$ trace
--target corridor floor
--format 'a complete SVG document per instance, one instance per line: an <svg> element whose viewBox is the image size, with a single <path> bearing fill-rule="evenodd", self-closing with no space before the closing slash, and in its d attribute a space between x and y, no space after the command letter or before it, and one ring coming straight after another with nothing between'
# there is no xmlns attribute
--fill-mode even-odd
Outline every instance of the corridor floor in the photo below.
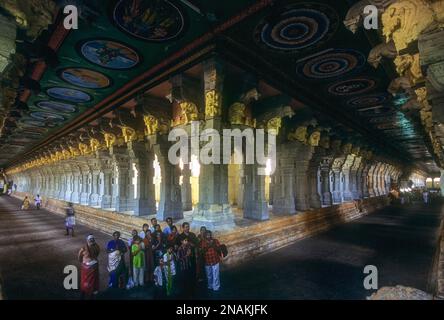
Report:
<svg viewBox="0 0 444 320"><path fill-rule="evenodd" d="M224 299L364 299L372 293L363 287L364 265L375 265L379 271L379 287L401 284L426 291L436 247L438 226L440 222L442 205L417 205L404 207L388 207L353 222L342 225L316 236L308 238L274 252L263 255L248 263L223 271L221 275L222 289L215 295L208 295L203 287L199 292L199 298ZM77 299L80 293L63 289L63 270L66 265L78 265L77 252L84 243L87 235L92 232L102 249L100 257L100 269L101 287L104 292L107 284L106 257L104 248L110 236L83 226L77 226L75 238L65 236L64 218L44 210L20 211L20 201L6 196L0 196L0 276L3 280L3 293L7 299ZM100 298L148 299L152 298L152 289L139 291L131 290L118 295L103 292Z"/></svg>

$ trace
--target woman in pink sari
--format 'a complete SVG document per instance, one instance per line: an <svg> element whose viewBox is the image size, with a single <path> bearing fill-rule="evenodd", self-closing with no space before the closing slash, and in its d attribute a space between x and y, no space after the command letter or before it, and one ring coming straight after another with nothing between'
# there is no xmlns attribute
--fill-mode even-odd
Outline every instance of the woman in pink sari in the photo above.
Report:
<svg viewBox="0 0 444 320"><path fill-rule="evenodd" d="M89 299L98 294L99 288L99 270L98 257L100 252L100 248L96 243L93 235L89 234L87 238L87 244L81 248L78 254L78 258L81 263L81 281L80 285L81 297L83 299Z"/></svg>

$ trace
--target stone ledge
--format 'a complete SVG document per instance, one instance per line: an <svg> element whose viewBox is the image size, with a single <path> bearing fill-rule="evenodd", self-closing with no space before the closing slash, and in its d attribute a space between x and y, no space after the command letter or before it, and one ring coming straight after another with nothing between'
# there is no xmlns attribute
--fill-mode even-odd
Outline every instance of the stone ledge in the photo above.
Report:
<svg viewBox="0 0 444 320"><path fill-rule="evenodd" d="M245 226L236 226L233 230L215 233L217 238L228 246L229 254L224 261L224 266L232 266L253 258L259 255L276 250L302 239L330 229L335 226L351 221L385 206L389 203L386 196L368 198L358 202L353 201L314 210L310 210L289 216L272 216L270 220L260 222L255 220ZM111 235L116 230L120 231L123 239L129 239L132 229L140 230L143 223L148 223L150 219L74 204L77 222ZM64 216L67 202L44 197L42 203L42 207L56 214ZM13 196L22 199L27 195L33 198L30 194L15 192ZM166 224L162 222L162 227Z"/></svg>

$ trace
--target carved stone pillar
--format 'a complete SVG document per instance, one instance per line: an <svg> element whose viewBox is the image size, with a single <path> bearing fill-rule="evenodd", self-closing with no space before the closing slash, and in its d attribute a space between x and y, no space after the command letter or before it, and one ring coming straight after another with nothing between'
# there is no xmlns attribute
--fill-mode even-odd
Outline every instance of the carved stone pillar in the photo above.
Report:
<svg viewBox="0 0 444 320"><path fill-rule="evenodd" d="M362 194L363 198L368 198L370 197L369 188L369 173L371 168L371 164L367 162L365 162L361 173L361 178L362 184L361 182L362 188Z"/></svg>
<svg viewBox="0 0 444 320"><path fill-rule="evenodd" d="M151 215L156 213L155 193L153 181L154 175L153 163L154 159L154 150L148 150L150 148L143 142L128 142L128 150L133 164L134 162L138 175L136 185L137 193L134 198L134 214L139 216L146 215Z"/></svg>
<svg viewBox="0 0 444 320"><path fill-rule="evenodd" d="M343 201L352 201L353 199L353 195L351 191L351 187L350 183L351 181L350 176L351 168L353 164L355 157L353 154L348 154L345 159L345 161L342 167L341 172L342 170L343 188Z"/></svg>
<svg viewBox="0 0 444 320"><path fill-rule="evenodd" d="M90 189L90 169L88 165L88 159L82 157L82 158L78 160L82 162L79 163L81 174L81 183L80 204L82 205L88 205L89 203Z"/></svg>
<svg viewBox="0 0 444 320"><path fill-rule="evenodd" d="M78 203L80 202L81 182L81 172L77 162L73 161L71 161L72 175L72 191L70 197L70 202L74 203Z"/></svg>
<svg viewBox="0 0 444 320"><path fill-rule="evenodd" d="M274 214L296 214L295 199L295 159L288 152L289 148L295 147L296 143L292 142L277 146L277 162L276 169L272 177L272 183L271 187L273 188L272 194L273 198L273 205L272 210Z"/></svg>
<svg viewBox="0 0 444 320"><path fill-rule="evenodd" d="M333 203L336 204L342 203L343 199L342 190L343 190L343 186L342 167L345 161L346 157L337 157L339 158L335 158L333 162L331 171L332 171L332 192Z"/></svg>
<svg viewBox="0 0 444 320"><path fill-rule="evenodd" d="M101 165L100 160L94 157L90 159L89 164L90 171L91 185L91 193L89 194L88 205L94 207L99 207L101 203L101 199L99 193L99 178L101 170Z"/></svg>
<svg viewBox="0 0 444 320"><path fill-rule="evenodd" d="M321 202L323 206L331 206L333 203L333 198L332 194L330 190L330 178L331 166L333 161L333 157L323 157L320 164L320 178Z"/></svg>
<svg viewBox="0 0 444 320"><path fill-rule="evenodd" d="M258 166L254 164L244 164L244 194L243 207L244 217L247 218L257 220L269 220L268 207L267 202L265 198L265 175L258 175Z"/></svg>
<svg viewBox="0 0 444 320"><path fill-rule="evenodd" d="M190 164L185 164L183 165L182 174L182 182L181 189L182 203L183 211L188 211L192 210L192 197L191 180L190 182L191 174Z"/></svg>
<svg viewBox="0 0 444 320"><path fill-rule="evenodd" d="M199 180L199 203L193 214L192 227L196 227L205 226L211 230L232 229L234 226L234 218L228 198L228 165L223 163L224 162L219 160L220 164L201 164ZM223 64L215 58L211 58L203 63L204 75L204 101L205 107L204 111L205 117L205 129L213 129L220 134L221 139L223 124L222 117L223 80L224 76L223 71Z"/></svg>
<svg viewBox="0 0 444 320"><path fill-rule="evenodd" d="M306 175L307 175L308 187L307 189L308 193L309 204L311 208L316 209L321 208L321 199L320 195L318 191L318 187L320 180L318 175L321 161L324 150L319 147L312 147L314 152L309 161L307 170ZM297 166L301 163L298 161Z"/></svg>
<svg viewBox="0 0 444 320"><path fill-rule="evenodd" d="M308 170L310 162L313 152L313 146L307 145L297 142L298 146L294 151L295 163L295 192L296 210L300 211L304 211L310 209L310 192L309 188L310 184L309 181ZM313 205L316 206L316 205L313 200Z"/></svg>
<svg viewBox="0 0 444 320"><path fill-rule="evenodd" d="M157 214L157 218L161 221L165 221L167 217L171 217L175 220L183 219L183 213L181 196L180 175L180 167L171 163L168 159L168 152L169 144L163 141L161 143L153 146L153 149L157 157L159 164L161 173L160 198Z"/></svg>
<svg viewBox="0 0 444 320"><path fill-rule="evenodd" d="M353 199L360 199L362 196L361 191L359 190L361 186L360 179L357 178L360 177L360 172L359 167L360 169L362 157L356 155L353 164L350 169L350 190L352 194Z"/></svg>
<svg viewBox="0 0 444 320"><path fill-rule="evenodd" d="M116 169L116 188L117 193L115 199L115 207L116 211L121 212L125 212L133 210L134 199L130 199L131 195L132 182L131 181L132 174L130 174L130 170L132 171L130 159L128 153L127 147L119 147L113 146L110 153L112 156Z"/></svg>

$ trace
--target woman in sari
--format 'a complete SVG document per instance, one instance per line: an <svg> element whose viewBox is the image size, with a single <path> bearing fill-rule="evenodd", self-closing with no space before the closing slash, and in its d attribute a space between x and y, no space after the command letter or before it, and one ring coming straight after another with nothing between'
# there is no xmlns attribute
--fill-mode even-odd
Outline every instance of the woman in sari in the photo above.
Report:
<svg viewBox="0 0 444 320"><path fill-rule="evenodd" d="M100 251L100 247L96 244L94 236L91 233L87 238L87 242L85 246L81 248L78 254L78 258L81 263L81 281L80 285L81 297L83 299L87 299L91 298L97 294L99 289L99 269L98 258Z"/></svg>
<svg viewBox="0 0 444 320"><path fill-rule="evenodd" d="M150 283L153 281L154 263L153 258L154 260L153 254L152 241L152 237L151 232L148 228L145 233L145 238L144 236L143 241L145 249L145 276L144 278L146 283Z"/></svg>
<svg viewBox="0 0 444 320"><path fill-rule="evenodd" d="M125 253L127 252L127 248L124 242L120 238L120 232L117 231L113 233L113 240L109 241L107 245L108 260L109 282L109 288L115 288L124 289L126 284L126 276Z"/></svg>
<svg viewBox="0 0 444 320"><path fill-rule="evenodd" d="M28 210L30 205L30 202L28 197L26 195L25 197L22 204L21 209L24 210Z"/></svg>
<svg viewBox="0 0 444 320"><path fill-rule="evenodd" d="M69 230L71 230L71 234L73 238L74 236L74 227L76 223L75 222L75 212L72 203L69 203L67 208L66 209L65 227L66 229L66 236L69 236Z"/></svg>

